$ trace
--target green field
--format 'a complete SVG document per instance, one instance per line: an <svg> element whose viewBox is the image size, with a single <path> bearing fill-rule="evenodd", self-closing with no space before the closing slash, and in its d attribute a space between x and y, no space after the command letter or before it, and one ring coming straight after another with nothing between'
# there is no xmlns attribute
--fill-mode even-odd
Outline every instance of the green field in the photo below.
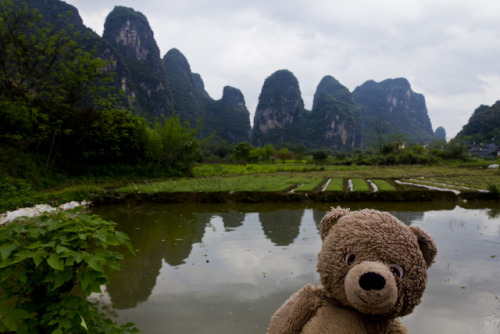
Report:
<svg viewBox="0 0 500 334"><path fill-rule="evenodd" d="M132 184L126 187L117 189L118 192L134 192L136 191L149 193L164 192L196 192L200 191L209 192L234 191L283 191L303 185L299 189L306 189L300 191L308 191L308 189L314 189L323 179L304 175L299 175L295 176L289 175L244 175L242 176L233 176L223 177L217 176L211 177L175 179L155 182L147 182L140 184Z"/></svg>
<svg viewBox="0 0 500 334"><path fill-rule="evenodd" d="M371 181L376 185L379 191L395 191L396 189L394 186L387 181L382 179L372 179Z"/></svg>
<svg viewBox="0 0 500 334"><path fill-rule="evenodd" d="M287 192L293 190L297 193L314 192L321 192L330 179L325 191L330 192L347 191L348 180L352 180L354 192L368 192L373 191L366 180L371 180L377 187L379 191L395 191L415 188L417 184L461 191L488 191L493 186L500 187L500 170L474 166L452 166L448 165L436 166L322 166L293 163L277 164L249 164L245 165L215 164L203 164L196 167L192 177L156 179L137 179L73 180L68 184L63 184L55 188L36 190L22 187L22 183L18 184L1 183L2 193L0 197L0 212L11 210L17 207L27 207L43 203L58 204L74 200L90 200L113 191L120 193L199 192L250 192L254 191L265 192ZM399 180L413 185L398 184Z"/></svg>
<svg viewBox="0 0 500 334"><path fill-rule="evenodd" d="M342 178L332 178L329 183L325 190L326 191L343 191L344 189L344 179Z"/></svg>

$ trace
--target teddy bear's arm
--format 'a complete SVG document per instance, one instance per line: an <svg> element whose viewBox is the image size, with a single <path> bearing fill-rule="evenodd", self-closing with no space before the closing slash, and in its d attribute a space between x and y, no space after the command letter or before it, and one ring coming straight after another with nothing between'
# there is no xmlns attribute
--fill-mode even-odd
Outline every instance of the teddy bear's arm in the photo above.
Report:
<svg viewBox="0 0 500 334"><path fill-rule="evenodd" d="M306 285L300 290L289 298L276 312L271 319L267 334L299 334L302 330L303 327L314 314L321 305L321 299L322 289L318 287L314 287L310 285Z"/></svg>

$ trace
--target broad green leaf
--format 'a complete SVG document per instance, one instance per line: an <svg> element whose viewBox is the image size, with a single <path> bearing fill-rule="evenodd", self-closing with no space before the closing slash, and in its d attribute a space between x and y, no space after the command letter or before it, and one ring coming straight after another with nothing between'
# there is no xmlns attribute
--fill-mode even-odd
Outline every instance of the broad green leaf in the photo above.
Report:
<svg viewBox="0 0 500 334"><path fill-rule="evenodd" d="M64 265L62 260L55 254L51 254L47 260L47 262L51 268L58 270L62 270L64 269Z"/></svg>
<svg viewBox="0 0 500 334"><path fill-rule="evenodd" d="M115 235L120 243L122 244L131 239L124 233L119 231L115 231Z"/></svg>
<svg viewBox="0 0 500 334"><path fill-rule="evenodd" d="M13 244L7 244L0 246L0 252L2 259L3 260L5 261L9 256L12 252L14 250L17 248L17 245Z"/></svg>
<svg viewBox="0 0 500 334"><path fill-rule="evenodd" d="M121 244L118 239L116 235L111 233L106 235L106 241L108 245L117 246Z"/></svg>
<svg viewBox="0 0 500 334"><path fill-rule="evenodd" d="M33 249L40 248L44 247L43 243L41 241L37 240L26 247L28 249Z"/></svg>
<svg viewBox="0 0 500 334"><path fill-rule="evenodd" d="M25 259L30 258L33 256L34 252L27 250L23 250L15 254L16 260L21 261Z"/></svg>
<svg viewBox="0 0 500 334"><path fill-rule="evenodd" d="M82 253L72 252L72 254L66 258L65 266L71 266L75 263L79 263L82 261L83 257Z"/></svg>
<svg viewBox="0 0 500 334"><path fill-rule="evenodd" d="M10 330L12 331L16 331L19 320L29 318L29 314L27 311L20 309L11 309L9 310L5 310L6 312L7 313L3 315L3 322L6 327Z"/></svg>
<svg viewBox="0 0 500 334"><path fill-rule="evenodd" d="M130 238L124 233L119 231L115 231L115 234L117 238L122 245L126 246L129 251L134 255L136 255L135 251L133 248L132 244L129 242Z"/></svg>
<svg viewBox="0 0 500 334"><path fill-rule="evenodd" d="M89 266L93 269L97 271L103 272L104 270L105 259L99 256L91 256L87 262Z"/></svg>
<svg viewBox="0 0 500 334"><path fill-rule="evenodd" d="M50 241L52 242L49 242L43 245L45 248L53 248L55 246L55 242L54 241Z"/></svg>
<svg viewBox="0 0 500 334"><path fill-rule="evenodd" d="M57 245L56 248L56 253L60 254L61 253L66 253L71 252L69 251L71 250L66 247L59 245Z"/></svg>
<svg viewBox="0 0 500 334"><path fill-rule="evenodd" d="M80 325L88 332L88 328L85 321L83 317L79 314L81 319L81 321Z"/></svg>
<svg viewBox="0 0 500 334"><path fill-rule="evenodd" d="M35 265L37 268L46 256L46 253L42 252L37 252L37 253L33 255L33 260L35 264Z"/></svg>
<svg viewBox="0 0 500 334"><path fill-rule="evenodd" d="M73 278L73 275L71 271L67 270L59 272L58 273L56 276L53 289L56 289L63 285L65 283Z"/></svg>

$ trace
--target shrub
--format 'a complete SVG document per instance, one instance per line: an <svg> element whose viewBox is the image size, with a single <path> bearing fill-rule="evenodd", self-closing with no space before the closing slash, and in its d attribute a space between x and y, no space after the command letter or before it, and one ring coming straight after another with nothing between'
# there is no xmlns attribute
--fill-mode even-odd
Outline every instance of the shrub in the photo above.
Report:
<svg viewBox="0 0 500 334"><path fill-rule="evenodd" d="M121 326L116 326L90 302L85 298L93 292L101 292L100 286L108 282L108 273L118 270L123 257L119 252L111 250L110 247L123 245L133 252L128 236L114 229L115 223L102 220L98 217L76 212L61 212L33 218L20 220L0 228L0 332L39 333L138 333L131 323Z"/></svg>

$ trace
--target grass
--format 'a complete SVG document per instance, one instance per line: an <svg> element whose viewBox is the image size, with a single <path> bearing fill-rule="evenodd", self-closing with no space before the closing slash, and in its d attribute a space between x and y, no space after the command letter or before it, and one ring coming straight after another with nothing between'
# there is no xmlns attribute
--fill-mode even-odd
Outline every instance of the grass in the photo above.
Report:
<svg viewBox="0 0 500 334"><path fill-rule="evenodd" d="M314 177L310 177L309 180L297 189L295 190L298 192L307 192L312 191L320 185L324 180L323 178Z"/></svg>
<svg viewBox="0 0 500 334"><path fill-rule="evenodd" d="M74 200L89 200L111 189L117 189L121 192L184 192L251 191L286 191L301 185L296 192L314 191L324 182L331 179L325 191L344 191L345 180L352 179L355 191L371 191L365 180L370 179L381 191L395 191L393 180L418 182L439 187L467 191L465 187L492 191L492 185L500 185L500 173L498 169L489 169L477 164L426 166L317 166L294 162L290 163L233 165L227 164L201 164L194 169L194 177L173 179L149 179L131 180L124 177L108 178L79 178L62 180L56 188L34 187L28 179L0 178L0 213L20 207L28 207L37 204L48 203L53 205Z"/></svg>
<svg viewBox="0 0 500 334"><path fill-rule="evenodd" d="M489 187L492 184L500 184L500 175L496 169L496 171L486 170L485 171L476 175L467 175L453 176L455 175L443 176L422 177L414 178L403 178L402 181L423 184L443 188L455 189L460 191L477 189L484 190L490 190Z"/></svg>
<svg viewBox="0 0 500 334"><path fill-rule="evenodd" d="M394 186L385 180L381 179L372 179L371 181L375 184L380 191L394 191L396 190Z"/></svg>
<svg viewBox="0 0 500 334"><path fill-rule="evenodd" d="M196 177L203 177L223 175L234 175L261 174L285 172L296 172L319 171L323 170L325 168L316 166L298 163L275 163L271 164L248 164L244 165L222 164L204 164L197 166L193 169L193 175Z"/></svg>
<svg viewBox="0 0 500 334"><path fill-rule="evenodd" d="M344 189L344 179L342 178L332 178L330 182L326 188L325 191L343 191Z"/></svg>
<svg viewBox="0 0 500 334"><path fill-rule="evenodd" d="M357 179L352 179L352 182L354 191L367 192L371 191L370 187L367 182L363 179L355 178Z"/></svg>
<svg viewBox="0 0 500 334"><path fill-rule="evenodd" d="M149 183L130 185L116 190L120 192L132 192L137 191L149 193L162 192L193 192L200 191L211 192L234 191L284 191L297 185L304 184L304 186L309 187L313 184L319 184L321 179L306 176L272 175L265 175L257 176L246 175L242 176L222 177L188 178Z"/></svg>

